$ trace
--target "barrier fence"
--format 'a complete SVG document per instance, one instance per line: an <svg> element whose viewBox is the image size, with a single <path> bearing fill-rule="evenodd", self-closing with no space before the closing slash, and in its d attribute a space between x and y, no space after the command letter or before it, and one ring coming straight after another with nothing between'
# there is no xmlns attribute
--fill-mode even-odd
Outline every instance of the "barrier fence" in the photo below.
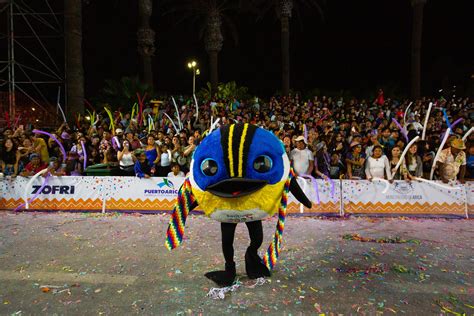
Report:
<svg viewBox="0 0 474 316"><path fill-rule="evenodd" d="M466 217L474 216L474 182L468 182L464 185L458 184L451 186L438 182L396 181L387 188L385 182L360 180L334 180L330 182L318 179L314 184L312 180L298 178L298 182L313 203L312 209L305 208L290 194L287 211L291 214L322 215L366 214L371 215L426 215ZM0 182L0 210L14 210L24 203L36 196L33 201L21 209L48 211L127 211L150 212L169 211L173 209L179 187L184 183L184 178L157 178L141 179L134 177L77 177L69 176L67 177L49 177L44 185L44 178L37 178L27 187L30 178L19 177L12 179L3 178Z"/></svg>

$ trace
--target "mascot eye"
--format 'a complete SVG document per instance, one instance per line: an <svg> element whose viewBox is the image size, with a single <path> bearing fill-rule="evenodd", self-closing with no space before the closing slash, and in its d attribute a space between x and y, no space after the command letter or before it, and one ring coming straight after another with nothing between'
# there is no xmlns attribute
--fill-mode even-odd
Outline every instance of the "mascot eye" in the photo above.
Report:
<svg viewBox="0 0 474 316"><path fill-rule="evenodd" d="M257 157L254 162L253 166L256 171L260 173L264 173L269 171L272 167L272 165L273 163L271 158L265 155L263 155L258 157Z"/></svg>
<svg viewBox="0 0 474 316"><path fill-rule="evenodd" d="M204 175L209 176L214 176L217 172L218 170L218 166L216 161L212 159L208 158L209 159L205 159L201 164L201 170Z"/></svg>

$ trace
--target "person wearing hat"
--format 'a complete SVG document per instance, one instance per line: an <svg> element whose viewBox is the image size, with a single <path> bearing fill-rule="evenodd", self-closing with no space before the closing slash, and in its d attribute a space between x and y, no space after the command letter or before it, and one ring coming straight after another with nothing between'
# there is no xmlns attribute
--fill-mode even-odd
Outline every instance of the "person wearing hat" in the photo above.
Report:
<svg viewBox="0 0 474 316"><path fill-rule="evenodd" d="M115 137L116 135L119 139L121 141L123 137L123 129L121 128L116 128L115 133Z"/></svg>
<svg viewBox="0 0 474 316"><path fill-rule="evenodd" d="M23 171L19 174L22 176L26 177L35 175L37 173L42 170L47 168L48 167L47 163L41 161L40 156L40 155L36 153L32 153L29 157L30 161L25 167Z"/></svg>
<svg viewBox="0 0 474 316"><path fill-rule="evenodd" d="M450 143L450 147L442 150L436 162L439 173L441 179L445 184L451 180L456 180L459 174L459 180L461 183L465 183L464 179L466 170L466 155L464 151L466 147L463 140L459 138L454 138Z"/></svg>
<svg viewBox="0 0 474 316"><path fill-rule="evenodd" d="M295 170L296 175L309 175L312 173L314 165L314 158L312 152L306 148L306 141L304 136L298 136L295 140L296 144L296 148L293 149L290 153L290 159L293 164L294 172Z"/></svg>

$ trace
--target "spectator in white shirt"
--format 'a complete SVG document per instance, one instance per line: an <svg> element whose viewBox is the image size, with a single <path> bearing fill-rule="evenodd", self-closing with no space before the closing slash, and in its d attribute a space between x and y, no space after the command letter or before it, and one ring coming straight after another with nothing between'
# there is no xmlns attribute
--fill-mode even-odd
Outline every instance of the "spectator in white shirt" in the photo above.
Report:
<svg viewBox="0 0 474 316"><path fill-rule="evenodd" d="M309 175L312 173L314 164L314 158L311 151L306 148L306 142L304 136L298 136L295 140L296 144L296 148L293 149L290 153L290 160L292 161L294 170L297 175Z"/></svg>
<svg viewBox="0 0 474 316"><path fill-rule="evenodd" d="M367 179L370 181L374 178L388 179L389 181L393 181L391 172L390 167L390 163L387 157L383 153L382 147L377 145L373 147L373 152L372 156L367 159L365 171Z"/></svg>
<svg viewBox="0 0 474 316"><path fill-rule="evenodd" d="M185 176L184 172L180 170L180 167L178 163L172 163L171 166L171 172L169 172L167 176L170 177L185 177Z"/></svg>

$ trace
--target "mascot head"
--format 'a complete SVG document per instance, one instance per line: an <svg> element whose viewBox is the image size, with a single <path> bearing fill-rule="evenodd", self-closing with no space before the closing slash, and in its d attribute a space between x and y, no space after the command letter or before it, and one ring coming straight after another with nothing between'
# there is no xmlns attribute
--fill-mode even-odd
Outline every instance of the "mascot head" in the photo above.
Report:
<svg viewBox="0 0 474 316"><path fill-rule="evenodd" d="M249 124L233 124L224 126L207 136L196 149L191 163L190 178L192 192L200 206L209 217L224 222L242 222L262 219L267 216L275 214L278 210L285 183L288 179L290 172L290 163L282 142L274 135L268 131Z"/></svg>

